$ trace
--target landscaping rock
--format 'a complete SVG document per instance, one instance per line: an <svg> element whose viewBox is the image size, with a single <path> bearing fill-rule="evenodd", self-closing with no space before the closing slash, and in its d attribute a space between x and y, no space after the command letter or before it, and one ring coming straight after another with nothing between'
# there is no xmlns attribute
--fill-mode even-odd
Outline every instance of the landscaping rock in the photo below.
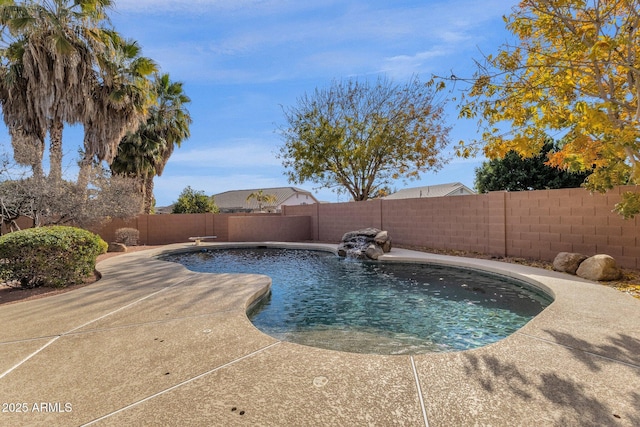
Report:
<svg viewBox="0 0 640 427"><path fill-rule="evenodd" d="M338 254L341 256L352 256L358 258L367 258L376 260L386 252L391 251L391 240L387 232L374 228L364 229L348 232L343 235L341 244L338 247Z"/></svg>
<svg viewBox="0 0 640 427"><path fill-rule="evenodd" d="M391 248L391 239L388 235L388 231L381 231L374 237L374 241L377 246L381 247L384 253L386 253L390 252Z"/></svg>
<svg viewBox="0 0 640 427"><path fill-rule="evenodd" d="M582 262L589 257L579 253L560 252L555 258L553 262L553 268L557 271L569 273L575 275L578 268Z"/></svg>
<svg viewBox="0 0 640 427"><path fill-rule="evenodd" d="M622 275L621 270L617 267L615 259L609 255L599 254L586 259L581 263L576 272L578 276L589 280L598 281L610 281L619 279Z"/></svg>
<svg viewBox="0 0 640 427"><path fill-rule="evenodd" d="M108 244L108 248L107 252L127 252L127 246L121 243L112 242Z"/></svg>
<svg viewBox="0 0 640 427"><path fill-rule="evenodd" d="M374 243L370 243L365 252L366 256L371 259L376 260L385 253L384 252L382 248Z"/></svg>
<svg viewBox="0 0 640 427"><path fill-rule="evenodd" d="M344 242L359 240L361 238L368 238L373 241L377 235L382 231L373 227L364 229L348 232L343 235L342 240Z"/></svg>

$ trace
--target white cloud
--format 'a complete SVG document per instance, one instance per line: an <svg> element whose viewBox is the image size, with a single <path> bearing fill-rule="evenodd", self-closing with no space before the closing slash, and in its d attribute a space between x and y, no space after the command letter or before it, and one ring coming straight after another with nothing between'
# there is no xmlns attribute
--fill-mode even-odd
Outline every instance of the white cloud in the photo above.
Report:
<svg viewBox="0 0 640 427"><path fill-rule="evenodd" d="M251 16L258 14L273 14L300 9L307 9L315 6L319 3L331 4L336 1L329 0L323 1L315 0L313 5L295 0L118 0L115 9L121 12L152 13L152 14L172 12L182 14L210 14L231 13Z"/></svg>
<svg viewBox="0 0 640 427"><path fill-rule="evenodd" d="M446 51L437 48L429 51L418 52L412 55L400 55L383 59L382 71L390 76L396 78L407 78L417 74L431 72L434 70L434 64L436 59L447 55Z"/></svg>
<svg viewBox="0 0 640 427"><path fill-rule="evenodd" d="M197 168L205 167L218 169L241 168L253 168L281 166L281 162L275 156L275 145L249 139L238 138L231 140L218 142L216 146L188 150L182 149L176 150L170 159L168 165Z"/></svg>
<svg viewBox="0 0 640 427"><path fill-rule="evenodd" d="M306 2L287 0L195 0L186 1L129 0L117 2L121 15L145 13L140 19L148 19L147 14L175 12L175 18L163 24L174 27L154 29L154 33L138 35L151 38L142 42L146 54L159 62L163 70L184 80L232 83L261 83L294 78L304 75L332 77L386 70L395 76L415 74L427 67L425 53L444 58L475 47L482 35L474 32L487 20L499 18L505 11L504 0L489 0L482 2L468 0L419 2L413 7L394 7L386 3L357 1L341 2L333 0Z"/></svg>
<svg viewBox="0 0 640 427"><path fill-rule="evenodd" d="M214 11L225 11L237 9L252 3L256 2L252 0L165 0L118 0L115 7L116 11L157 13L174 12L178 12L193 13L204 9L208 9Z"/></svg>

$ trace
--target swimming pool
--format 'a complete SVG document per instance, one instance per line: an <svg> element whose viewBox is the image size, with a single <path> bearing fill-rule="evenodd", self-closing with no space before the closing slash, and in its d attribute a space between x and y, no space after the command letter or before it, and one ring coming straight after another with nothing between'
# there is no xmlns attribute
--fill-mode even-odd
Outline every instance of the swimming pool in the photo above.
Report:
<svg viewBox="0 0 640 427"><path fill-rule="evenodd" d="M217 249L166 256L165 260L179 262L192 271L216 273L257 273L272 277L271 292L251 307L247 314L258 329L281 340L328 349L361 353L392 354L413 354L464 350L483 346L504 338L523 326L551 302L551 298L527 284L518 280L475 270L433 264L373 262L341 258L330 252L294 249L239 248L235 249Z"/></svg>

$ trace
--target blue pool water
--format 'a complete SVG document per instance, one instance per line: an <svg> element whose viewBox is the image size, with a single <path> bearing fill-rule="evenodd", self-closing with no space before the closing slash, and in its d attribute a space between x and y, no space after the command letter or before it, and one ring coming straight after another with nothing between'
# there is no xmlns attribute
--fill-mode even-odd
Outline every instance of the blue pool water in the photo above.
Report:
<svg viewBox="0 0 640 427"><path fill-rule="evenodd" d="M338 257L330 252L283 249L244 248L203 251L170 256L163 259L180 263L193 271L219 273L258 273L272 277L272 293L250 308L248 315L255 326L264 332L281 340L328 349L364 353L389 354L413 354L462 350L484 346L512 334L545 308L552 301L549 297L517 280L474 270L426 264L400 263L378 263Z"/></svg>

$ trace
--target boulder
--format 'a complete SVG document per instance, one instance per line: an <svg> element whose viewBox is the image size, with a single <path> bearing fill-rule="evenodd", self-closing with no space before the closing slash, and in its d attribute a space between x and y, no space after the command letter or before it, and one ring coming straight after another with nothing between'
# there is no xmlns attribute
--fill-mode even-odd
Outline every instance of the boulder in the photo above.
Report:
<svg viewBox="0 0 640 427"><path fill-rule="evenodd" d="M374 241L377 246L381 247L384 253L386 253L390 252L391 248L391 239L388 235L388 231L381 231L374 237Z"/></svg>
<svg viewBox="0 0 640 427"><path fill-rule="evenodd" d="M374 228L366 228L364 229L348 232L343 235L341 244L338 247L338 254L341 256L350 256L358 258L367 258L376 260L386 252L391 251L391 240L387 232Z"/></svg>
<svg viewBox="0 0 640 427"><path fill-rule="evenodd" d="M382 231L373 227L364 229L348 232L343 235L342 240L344 242L362 239L363 238L372 240Z"/></svg>
<svg viewBox="0 0 640 427"><path fill-rule="evenodd" d="M599 254L586 259L581 263L576 272L578 276L589 280L598 281L606 281L617 280L622 276L622 272L617 266L615 259L609 255Z"/></svg>
<svg viewBox="0 0 640 427"><path fill-rule="evenodd" d="M369 259L376 260L382 255L384 254L383 248L379 246L374 243L370 243L365 252L365 254Z"/></svg>
<svg viewBox="0 0 640 427"><path fill-rule="evenodd" d="M555 258L553 262L553 268L557 271L569 273L575 275L578 268L582 262L589 257L579 253L560 252Z"/></svg>
<svg viewBox="0 0 640 427"><path fill-rule="evenodd" d="M108 244L108 248L107 252L127 252L127 248L125 244L113 242L112 242Z"/></svg>

